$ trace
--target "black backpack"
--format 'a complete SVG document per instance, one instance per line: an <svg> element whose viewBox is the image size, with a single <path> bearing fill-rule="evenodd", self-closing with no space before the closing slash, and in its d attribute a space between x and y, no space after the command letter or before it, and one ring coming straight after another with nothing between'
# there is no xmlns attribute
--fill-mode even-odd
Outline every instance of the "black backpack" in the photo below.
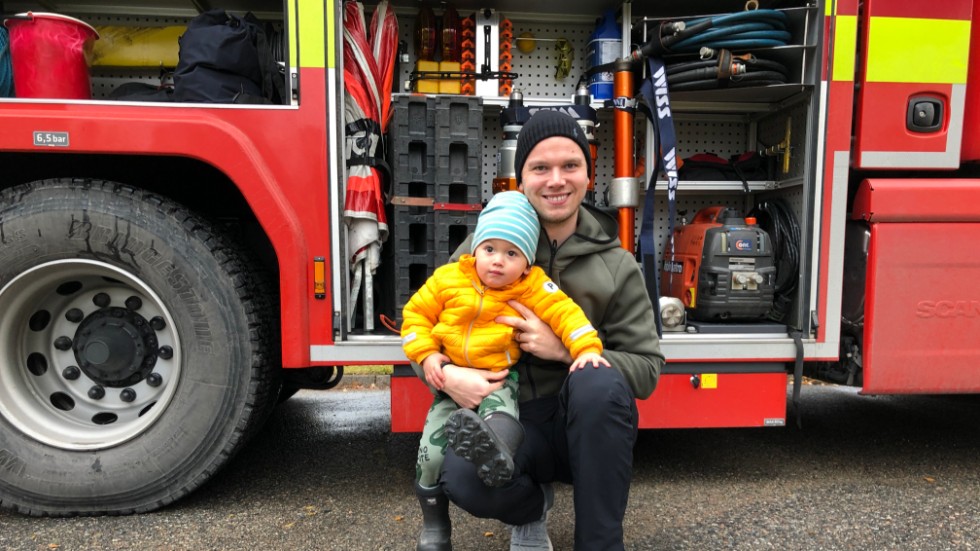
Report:
<svg viewBox="0 0 980 551"><path fill-rule="evenodd" d="M274 57L266 30L253 14L249 13L242 17L231 15L219 9L204 12L190 21L185 32L179 39L179 56L174 78L173 101L211 103L284 103L284 77Z"/></svg>

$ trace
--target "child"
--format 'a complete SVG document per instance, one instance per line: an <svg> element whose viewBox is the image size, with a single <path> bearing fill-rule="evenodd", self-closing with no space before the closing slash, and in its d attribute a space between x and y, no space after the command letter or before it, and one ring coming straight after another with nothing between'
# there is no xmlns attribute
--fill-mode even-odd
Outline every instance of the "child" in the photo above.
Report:
<svg viewBox="0 0 980 551"><path fill-rule="evenodd" d="M439 391L445 382L442 366L446 364L497 371L511 368L522 352L511 327L494 322L495 317L520 315L506 302L513 299L530 308L559 335L575 360L570 369L580 369L589 364L610 366L602 356L602 342L582 310L534 263L540 228L536 212L522 193L513 191L497 193L480 214L472 241L474 253L437 269L405 306L401 334L405 355L423 367L427 382ZM514 472L513 456L525 436L517 419L518 373L512 370L505 380L504 387L485 398L476 411L458 407L445 393L437 393L426 419L418 455L415 487L423 509L424 525L418 549L427 548L422 543L429 531L448 530L447 502L437 484L447 444L462 458L475 464L482 481L492 487L508 481ZM448 538L447 534L431 534L433 539ZM445 517L445 527L437 519Z"/></svg>

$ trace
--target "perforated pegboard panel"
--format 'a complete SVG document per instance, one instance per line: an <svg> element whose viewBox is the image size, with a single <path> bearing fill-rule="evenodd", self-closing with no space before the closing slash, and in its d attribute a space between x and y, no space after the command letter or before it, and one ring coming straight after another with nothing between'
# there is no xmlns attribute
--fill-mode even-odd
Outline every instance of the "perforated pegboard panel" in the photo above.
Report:
<svg viewBox="0 0 980 551"><path fill-rule="evenodd" d="M811 127L809 101L803 101L789 108L761 118L757 124L759 148L775 145L784 141L787 130L787 121L789 122L790 144L790 163L788 172L782 173L780 168L776 175L778 179L783 180L803 177L807 172L806 153L807 128ZM783 165L781 156L777 165Z"/></svg>
<svg viewBox="0 0 980 551"><path fill-rule="evenodd" d="M485 109L484 116L483 163L482 180L482 194L483 200L488 200L492 194L492 182L497 174L499 158L499 150L503 141L503 134L499 120L500 109L492 106ZM603 195L609 181L613 178L614 170L612 151L613 143L613 131L612 114L607 111L599 111L598 116L598 123L595 129L595 136L599 143L598 156L595 169L598 201L603 203Z"/></svg>
<svg viewBox="0 0 980 551"><path fill-rule="evenodd" d="M547 24L540 22L524 22L512 19L515 41L512 50L512 70L521 76L514 81L514 87L520 89L527 97L565 99L570 100L575 91L578 80L586 68L585 56L589 37L593 31L591 25L568 23ZM410 63L403 63L400 69L400 82L404 83L408 82L416 59L414 48L415 16L399 15L399 39L405 42ZM560 80L555 79L557 60L554 41L560 38L566 39L573 49L571 68L568 76ZM525 54L516 47L516 38L524 32L531 32L535 39L543 39L535 43L535 47L532 52ZM472 14L460 13L461 18ZM441 11L436 10L437 17L441 17ZM508 14L500 13L501 17L506 18Z"/></svg>
<svg viewBox="0 0 980 551"><path fill-rule="evenodd" d="M740 154L752 148L750 141L750 130L748 122L744 119L721 116L715 119L703 118L695 118L687 119L682 116L678 116L675 120L675 131L677 139L678 153L681 158L685 158L697 153L709 152L725 158Z"/></svg>

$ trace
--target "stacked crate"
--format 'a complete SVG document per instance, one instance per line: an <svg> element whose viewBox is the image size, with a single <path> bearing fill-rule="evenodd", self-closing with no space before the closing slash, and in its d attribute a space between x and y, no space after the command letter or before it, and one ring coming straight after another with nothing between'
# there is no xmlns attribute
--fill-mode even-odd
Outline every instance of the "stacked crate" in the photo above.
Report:
<svg viewBox="0 0 980 551"><path fill-rule="evenodd" d="M438 266L446 263L459 244L474 230L483 200L481 192L483 115L482 98L462 96L411 96L397 96L389 138L392 154L393 214L390 224L390 243L394 248L392 272L395 284L395 314L400 324L402 309L410 298Z"/></svg>

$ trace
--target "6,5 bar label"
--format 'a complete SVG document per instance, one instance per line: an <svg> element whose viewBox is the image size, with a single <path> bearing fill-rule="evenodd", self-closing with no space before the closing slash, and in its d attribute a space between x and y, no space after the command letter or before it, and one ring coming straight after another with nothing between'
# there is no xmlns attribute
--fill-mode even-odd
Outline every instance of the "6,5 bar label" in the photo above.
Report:
<svg viewBox="0 0 980 551"><path fill-rule="evenodd" d="M33 142L35 146L60 147L69 147L69 136L68 132L50 131L33 131Z"/></svg>

